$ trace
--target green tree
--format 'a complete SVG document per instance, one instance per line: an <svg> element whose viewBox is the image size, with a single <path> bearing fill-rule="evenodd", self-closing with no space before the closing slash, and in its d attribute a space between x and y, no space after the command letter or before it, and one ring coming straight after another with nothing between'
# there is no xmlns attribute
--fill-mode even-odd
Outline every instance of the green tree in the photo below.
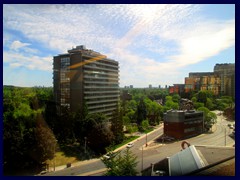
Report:
<svg viewBox="0 0 240 180"><path fill-rule="evenodd" d="M123 111L121 108L120 112L119 112L118 108L113 114L111 121L111 129L113 133L114 137L114 141L117 145L118 144L122 142L124 138L123 127Z"/></svg>
<svg viewBox="0 0 240 180"><path fill-rule="evenodd" d="M179 94L174 94L172 97L172 101L176 103L180 103L179 102L181 98Z"/></svg>
<svg viewBox="0 0 240 180"><path fill-rule="evenodd" d="M216 122L217 117L215 113L211 112L208 108L204 107L201 107L196 110L204 112L203 113L204 123L204 127L208 132Z"/></svg>
<svg viewBox="0 0 240 180"><path fill-rule="evenodd" d="M107 119L105 115L100 113L96 113L98 114L92 114L88 116L87 120L86 129L88 130L86 134L87 139L89 147L93 149L94 149L95 152L100 153L105 153L106 149L105 148L111 144L113 143L114 137L113 133L110 128L110 126Z"/></svg>
<svg viewBox="0 0 240 180"><path fill-rule="evenodd" d="M146 120L144 120L142 121L141 126L143 129L143 130L147 130L149 127L149 122L147 118Z"/></svg>
<svg viewBox="0 0 240 180"><path fill-rule="evenodd" d="M217 115L213 112L208 112L207 116L206 116L204 124L205 124L205 128L208 130L212 128L212 126L216 123L217 117Z"/></svg>
<svg viewBox="0 0 240 180"><path fill-rule="evenodd" d="M141 124L143 120L145 120L147 116L147 112L145 103L144 103L143 99L141 99L139 105L137 107L137 113L136 111L137 115L137 123L139 127L140 128L141 128Z"/></svg>
<svg viewBox="0 0 240 180"><path fill-rule="evenodd" d="M214 109L214 105L212 100L209 98L207 98L206 105L206 106L209 110L213 110Z"/></svg>
<svg viewBox="0 0 240 180"><path fill-rule="evenodd" d="M131 152L129 148L123 152L123 155L119 153L115 156L109 159L102 159L103 163L105 164L108 169L105 175L108 176L136 176L137 174L137 172L136 167L138 162L136 161L137 159L137 157Z"/></svg>

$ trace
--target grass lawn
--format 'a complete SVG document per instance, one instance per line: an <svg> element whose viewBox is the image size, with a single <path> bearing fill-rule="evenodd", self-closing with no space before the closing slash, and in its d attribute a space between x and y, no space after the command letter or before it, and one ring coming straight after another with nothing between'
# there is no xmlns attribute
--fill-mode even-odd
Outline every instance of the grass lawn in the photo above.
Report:
<svg viewBox="0 0 240 180"><path fill-rule="evenodd" d="M73 163L78 161L76 157L71 157L65 156L63 152L57 152L55 155L55 159L49 160L47 160L47 162L49 165L49 167L54 167L54 160L55 162L55 166L67 165L69 163Z"/></svg>

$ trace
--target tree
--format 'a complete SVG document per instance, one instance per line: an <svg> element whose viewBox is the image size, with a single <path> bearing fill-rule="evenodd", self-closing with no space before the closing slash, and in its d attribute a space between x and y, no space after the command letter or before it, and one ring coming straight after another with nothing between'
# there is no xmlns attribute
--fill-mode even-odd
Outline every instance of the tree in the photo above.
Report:
<svg viewBox="0 0 240 180"><path fill-rule="evenodd" d="M175 110L179 109L179 104L177 102L173 102L172 97L173 96L166 96L165 109L165 111L172 109L177 109Z"/></svg>
<svg viewBox="0 0 240 180"><path fill-rule="evenodd" d="M136 111L137 115L137 123L139 127L140 129L141 127L141 125L142 121L146 119L147 115L146 106L143 100L144 99L141 99L139 105L137 107L137 113Z"/></svg>
<svg viewBox="0 0 240 180"><path fill-rule="evenodd" d="M202 90L198 92L197 95L198 102L204 103L205 106L207 102L207 98L208 98L212 99L213 97L213 92L208 90Z"/></svg>
<svg viewBox="0 0 240 180"><path fill-rule="evenodd" d="M211 129L214 124L215 124L217 119L217 115L213 112L209 112L206 117L204 123L205 127L207 130Z"/></svg>
<svg viewBox="0 0 240 180"><path fill-rule="evenodd" d="M50 128L47 125L40 114L37 117L37 125L35 130L35 134L37 145L36 143L36 148L33 149L33 151L31 151L31 156L40 163L42 163L48 159L53 159L57 148L57 140L54 135Z"/></svg>
<svg viewBox="0 0 240 180"><path fill-rule="evenodd" d="M203 113L204 123L204 127L208 132L216 122L217 117L215 113L211 112L210 111L208 108L204 107L201 107L196 110L204 112Z"/></svg>
<svg viewBox="0 0 240 180"><path fill-rule="evenodd" d="M114 140L116 144L118 144L122 142L124 138L123 127L123 112L121 108L120 113L118 109L113 113L113 115L111 121L111 129L113 133L114 137Z"/></svg>
<svg viewBox="0 0 240 180"><path fill-rule="evenodd" d="M110 128L110 126L106 117L106 116L100 113L96 113L98 114L92 114L88 116L87 120L86 129L88 130L86 134L87 139L89 147L91 147L95 152L100 153L105 153L105 147L109 146L113 142L114 136Z"/></svg>
<svg viewBox="0 0 240 180"><path fill-rule="evenodd" d="M172 97L172 101L176 103L180 103L179 102L181 98L179 94L174 94Z"/></svg>
<svg viewBox="0 0 240 180"><path fill-rule="evenodd" d="M209 98L208 99L207 97L206 106L209 110L213 110L214 109L214 105L211 99Z"/></svg>
<svg viewBox="0 0 240 180"><path fill-rule="evenodd" d="M123 153L123 155L122 156L119 152L116 156L112 156L110 159L106 159L102 158L103 163L105 164L108 169L105 175L108 176L136 176L137 174L137 172L136 167L138 162L135 160L137 160L137 156L133 155L133 154L128 147Z"/></svg>
<svg viewBox="0 0 240 180"><path fill-rule="evenodd" d="M147 130L149 127L149 122L146 118L146 120L143 120L141 124L141 127L144 129L142 130Z"/></svg>

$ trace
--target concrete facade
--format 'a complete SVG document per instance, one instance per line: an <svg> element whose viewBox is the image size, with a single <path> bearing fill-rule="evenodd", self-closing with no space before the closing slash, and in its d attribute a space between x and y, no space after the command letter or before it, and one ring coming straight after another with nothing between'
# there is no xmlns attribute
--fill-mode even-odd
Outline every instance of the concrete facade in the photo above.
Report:
<svg viewBox="0 0 240 180"><path fill-rule="evenodd" d="M119 85L119 65L117 61L107 58L106 56L92 50L86 49L85 46L78 46L68 51L68 53L59 55L54 57L53 61L53 77L54 95L56 103L61 107L67 107L74 112L82 109L86 104L90 114L93 113L102 113L107 116L111 116L113 112L117 109L119 101L120 96Z"/></svg>

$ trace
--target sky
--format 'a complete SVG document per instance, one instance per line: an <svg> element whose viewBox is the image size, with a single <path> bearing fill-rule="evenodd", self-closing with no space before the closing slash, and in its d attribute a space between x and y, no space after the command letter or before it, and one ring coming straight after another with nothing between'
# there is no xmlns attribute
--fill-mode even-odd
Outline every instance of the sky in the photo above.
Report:
<svg viewBox="0 0 240 180"><path fill-rule="evenodd" d="M73 47L80 45L85 45L87 49L91 49L105 55L109 58L118 61L120 69L119 76L120 87L133 85L135 87L147 87L151 84L154 87L177 84L184 84L184 78L188 76L189 72L213 72L214 65L218 63L235 63L235 4L229 4L144 4L66 4L3 4L3 84L27 87L38 86L53 86L53 64L53 56L65 53Z"/></svg>

